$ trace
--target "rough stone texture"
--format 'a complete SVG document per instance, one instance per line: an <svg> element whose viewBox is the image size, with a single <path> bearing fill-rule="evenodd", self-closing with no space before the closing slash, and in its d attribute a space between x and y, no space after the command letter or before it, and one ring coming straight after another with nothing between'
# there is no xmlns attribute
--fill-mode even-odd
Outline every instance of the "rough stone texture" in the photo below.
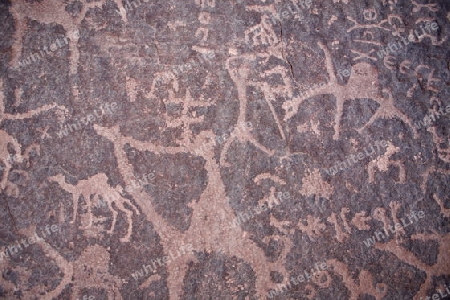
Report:
<svg viewBox="0 0 450 300"><path fill-rule="evenodd" d="M440 299L450 292L450 151L449 146L450 110L450 2L446 0L177 0L135 0L131 3L120 0L2 0L0 6L0 161L0 299L415 299Z"/></svg>

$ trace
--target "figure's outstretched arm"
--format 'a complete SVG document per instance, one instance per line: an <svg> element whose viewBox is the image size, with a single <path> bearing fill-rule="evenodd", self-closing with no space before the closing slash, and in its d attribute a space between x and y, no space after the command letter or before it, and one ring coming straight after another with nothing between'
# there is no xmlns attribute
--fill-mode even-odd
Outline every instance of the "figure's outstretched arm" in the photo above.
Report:
<svg viewBox="0 0 450 300"><path fill-rule="evenodd" d="M48 111L54 108L58 108L66 113L68 113L68 109L66 107L53 103L51 104L47 104L38 108L34 110L29 111L25 113L17 114L12 114L4 113L4 119L13 120L22 120L31 118L43 112Z"/></svg>

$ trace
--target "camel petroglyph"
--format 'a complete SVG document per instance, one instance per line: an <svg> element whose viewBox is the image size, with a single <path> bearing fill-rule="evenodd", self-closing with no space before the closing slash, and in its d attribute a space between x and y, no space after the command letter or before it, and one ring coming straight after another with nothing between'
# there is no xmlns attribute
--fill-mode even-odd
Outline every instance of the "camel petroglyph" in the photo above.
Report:
<svg viewBox="0 0 450 300"><path fill-rule="evenodd" d="M193 210L190 228L184 232L179 231L159 214L155 210L154 204L148 201L149 196L146 192L139 190L131 190L130 194L153 225L160 236L164 249L172 249L181 243L193 245L194 252L219 252L223 250L226 255L239 257L251 264L256 276L256 287L257 293L261 298L273 284L270 275L271 270L287 274L283 264L276 262L270 262L265 255L263 250L256 245L239 226L230 226L228 221L233 219L235 215L225 191L225 187L220 176L220 169L214 157L215 137L211 131L202 131L192 142L186 143L179 147L162 147L149 142L140 141L122 134L118 126L107 128L94 125L96 132L114 144L114 151L120 172L126 185L130 184L135 179L133 166L129 163L124 147L127 144L139 151L149 151L155 154L162 155L187 152L202 156L206 162L205 166L208 176L208 184L197 202L188 205ZM169 269L169 275L167 280L170 299L177 299L181 297L184 278L189 262L196 259L192 253L181 257L176 269ZM196 151L202 144L203 154ZM285 241L287 248L285 250L289 249L288 241Z"/></svg>
<svg viewBox="0 0 450 300"><path fill-rule="evenodd" d="M123 190L119 187L113 188L107 183L108 179L105 173L99 173L85 180L80 180L76 185L72 185L65 182L65 177L60 174L48 178L49 180L57 183L66 191L72 194L73 202L73 214L71 223L75 223L77 215L79 197L82 195L87 204L89 217L89 221L86 227L89 228L92 224L92 214L91 210L92 204L91 196L98 197L100 194L107 204L107 205L113 216L112 224L110 230L106 233L113 234L118 214L112 206L113 203L120 211L125 213L129 224L126 236L120 239L123 242L129 242L131 237L133 225L132 216L133 218L133 211L125 207L125 204L131 207L135 211L136 215L140 214L138 209L133 205L131 201L122 196Z"/></svg>
<svg viewBox="0 0 450 300"><path fill-rule="evenodd" d="M414 133L414 137L417 137L417 132L407 116L398 110L394 105L392 96L388 90L382 90L389 95L386 99L381 94L381 90L378 79L378 72L375 66L368 63L362 62L356 64L352 67L350 77L348 81L345 85L340 85L336 79L335 70L330 53L323 43L318 42L318 44L325 54L325 63L328 75L330 79L328 83L321 86L304 96L297 96L283 104L283 108L286 112L284 120L288 120L297 114L300 104L306 100L321 95L332 94L336 99L336 105L337 109L335 115L334 134L333 139L339 139L340 128L340 124L343 113L343 107L345 102L353 99L362 99L367 98L376 101L380 106L367 124L360 129L360 131L364 129L378 118L398 118L410 126Z"/></svg>

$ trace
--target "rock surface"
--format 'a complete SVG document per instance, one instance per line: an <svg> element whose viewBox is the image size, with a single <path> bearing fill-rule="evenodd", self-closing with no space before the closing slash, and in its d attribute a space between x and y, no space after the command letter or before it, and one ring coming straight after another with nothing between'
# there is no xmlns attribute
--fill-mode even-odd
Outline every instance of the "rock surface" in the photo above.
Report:
<svg viewBox="0 0 450 300"><path fill-rule="evenodd" d="M66 0L3 0L0 4L0 76L0 299L319 299L441 299L450 294L450 150L449 146L450 110L450 2L446 0L178 0Z"/></svg>

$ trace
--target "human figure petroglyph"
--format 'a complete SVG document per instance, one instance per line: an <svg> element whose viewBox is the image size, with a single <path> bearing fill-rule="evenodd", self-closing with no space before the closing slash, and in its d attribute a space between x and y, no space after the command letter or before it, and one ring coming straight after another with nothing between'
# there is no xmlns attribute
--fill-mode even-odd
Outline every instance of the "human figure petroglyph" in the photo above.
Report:
<svg viewBox="0 0 450 300"><path fill-rule="evenodd" d="M273 4L263 6L261 5L247 5L245 10L263 13L260 23L246 30L244 39L246 43L253 47L257 47L259 52L257 56L262 57L263 52L266 56L266 62L271 56L279 58L281 60L285 61L289 64L284 55L285 49L285 43L283 39L282 23L279 19L276 9ZM273 28L273 24L278 24L281 28L279 39Z"/></svg>
<svg viewBox="0 0 450 300"><path fill-rule="evenodd" d="M264 99L269 107L282 139L286 141L286 136L281 123L276 112L274 107L272 103L277 101L276 96L287 98L292 98L293 94L293 90L294 86L290 71L286 68L279 65L263 72L262 78L266 78L272 75L280 75L284 83L276 86L270 84L266 82L254 81L249 81L247 86L253 86L257 88L261 89L264 95Z"/></svg>
<svg viewBox="0 0 450 300"><path fill-rule="evenodd" d="M119 187L113 188L107 183L108 179L105 173L101 173L94 175L85 180L81 180L75 185L67 184L64 176L60 174L58 175L49 177L48 179L57 183L66 191L72 194L73 204L73 216L70 223L75 223L77 215L79 197L82 195L87 204L89 217L89 221L87 227L88 228L92 225L91 196L96 196L101 195L106 202L113 216L112 224L110 230L106 233L113 234L117 219L118 214L112 206L113 202L118 209L126 214L128 224L128 229L125 237L119 239L123 242L129 242L131 237L133 225L133 211L126 208L124 204L132 207L137 216L140 214L138 209L133 205L131 201L122 196L123 191Z"/></svg>
<svg viewBox="0 0 450 300"><path fill-rule="evenodd" d="M398 211L401 207L400 203L396 201L392 201L388 204L391 210L391 216L393 223L393 228L391 222L389 218L386 213L386 209L382 207L378 207L374 209L373 214L373 219L374 219L383 223L383 227L384 233L388 236L390 231L394 231L395 226L395 234L396 242L399 243L403 242L403 238L406 234L404 228L400 226L396 226L396 224L400 224L398 217L397 218ZM402 218L403 225L405 225L404 219ZM411 221L411 218L408 219Z"/></svg>
<svg viewBox="0 0 450 300"><path fill-rule="evenodd" d="M190 128L191 125L200 123L204 121L204 116L197 116L196 112L191 110L196 107L208 107L212 105L207 102L194 100L191 95L189 90L187 90L184 98L182 101L182 107L181 116L178 120L182 123L183 127L183 135L182 133L183 144L194 138Z"/></svg>
<svg viewBox="0 0 450 300"><path fill-rule="evenodd" d="M440 234L435 233L429 234L415 234L411 236L411 240L419 240L423 242L434 241L438 242L438 252L436 262L432 265L425 263L412 252L411 252L405 248L401 247L394 241L390 241L386 243L382 243L378 242L374 245L377 249L389 252L395 255L399 260L416 268L426 273L426 278L419 290L414 297L413 300L419 300L426 296L429 289L432 288L433 277L437 277L449 274L450 268L450 260L448 260L448 253L450 253L450 233Z"/></svg>
<svg viewBox="0 0 450 300"><path fill-rule="evenodd" d="M220 165L226 167L230 166L226 161L226 155L232 142L236 140L241 142L245 142L247 141L252 144L261 151L269 156L273 155L274 151L266 147L257 141L253 136L251 132L251 128L247 127L246 117L247 103L248 101L246 93L247 82L249 77L250 69L249 62L253 60L253 56L244 55L239 57L232 57L226 61L226 68L228 71L237 88L239 104L239 113L236 125L231 133L229 138L226 142L220 156Z"/></svg>
<svg viewBox="0 0 450 300"><path fill-rule="evenodd" d="M377 102L380 106L372 117L359 131L364 129L378 118L392 118L396 117L400 119L411 127L415 135L417 135L415 128L407 117L394 106L393 99L391 93L386 90L383 91L388 94L388 99L382 97L378 79L378 72L374 66L364 62L358 63L353 66L351 70L351 74L346 85L339 85L336 78L336 74L330 53L326 47L320 42L317 45L324 51L326 59L325 58L327 72L330 79L328 83L318 88L308 95L304 97L297 97L283 103L283 109L286 111L285 120L289 120L298 112L299 106L302 102L308 99L319 95L332 94L335 96L337 110L335 114L335 123L334 127L335 133L332 139L339 140L340 123L343 113L343 108L345 101L354 99L367 98L371 99Z"/></svg>
<svg viewBox="0 0 450 300"><path fill-rule="evenodd" d="M389 204L389 206L391 210L391 216L394 224L396 224L400 223L397 216L398 212L398 211L401 207L401 204L397 201L391 201ZM406 233L403 227L402 227L395 230L396 239L401 242L402 235L405 235Z"/></svg>
<svg viewBox="0 0 450 300"><path fill-rule="evenodd" d="M359 278L359 283L357 284L350 273L347 265L335 259L331 259L327 261L327 265L332 266L334 273L342 277L342 281L349 291L350 295L349 300L355 300L359 299L363 295L369 295L373 296L377 300L382 300L387 293L387 285L384 283L376 283L374 287L374 280L373 276L369 271L362 269L359 273L358 280Z"/></svg>
<svg viewBox="0 0 450 300"><path fill-rule="evenodd" d="M192 210L191 223L189 229L183 232L179 231L156 211L153 203L148 201L149 195L142 190L135 190L128 192L137 203L154 227L161 239L164 249L171 249L176 247L175 243L191 243L195 252L218 252L222 249L226 255L241 258L251 264L256 275L256 287L257 293L261 298L273 284L269 273L274 270L285 274L287 270L278 262L270 262L265 255L263 250L252 241L239 226L231 227L228 222L236 216L230 205L220 174L220 169L214 157L215 137L211 131L203 131L192 140L178 147L164 147L148 142L144 142L122 135L118 126L107 128L93 125L97 133L114 143L114 151L120 171L126 185L134 179L133 167L129 162L123 147L127 144L140 151L149 151L159 155L182 153L194 153L204 158L206 162L205 166L208 176L208 183L199 200L188 205ZM178 299L182 293L183 282L189 262L196 260L192 253L181 257L178 266L173 270L169 268L167 281L170 299ZM202 153L195 153L199 145L204 145Z"/></svg>
<svg viewBox="0 0 450 300"><path fill-rule="evenodd" d="M398 183L405 183L406 179L406 173L404 165L400 160L391 160L391 158L394 154L399 152L400 148L395 146L390 142L388 142L388 146L385 153L377 158L369 162L368 167L368 171L369 183L374 183L375 179L375 169L378 169L379 171L386 172L388 171L390 165L398 167L399 171L399 178Z"/></svg>

